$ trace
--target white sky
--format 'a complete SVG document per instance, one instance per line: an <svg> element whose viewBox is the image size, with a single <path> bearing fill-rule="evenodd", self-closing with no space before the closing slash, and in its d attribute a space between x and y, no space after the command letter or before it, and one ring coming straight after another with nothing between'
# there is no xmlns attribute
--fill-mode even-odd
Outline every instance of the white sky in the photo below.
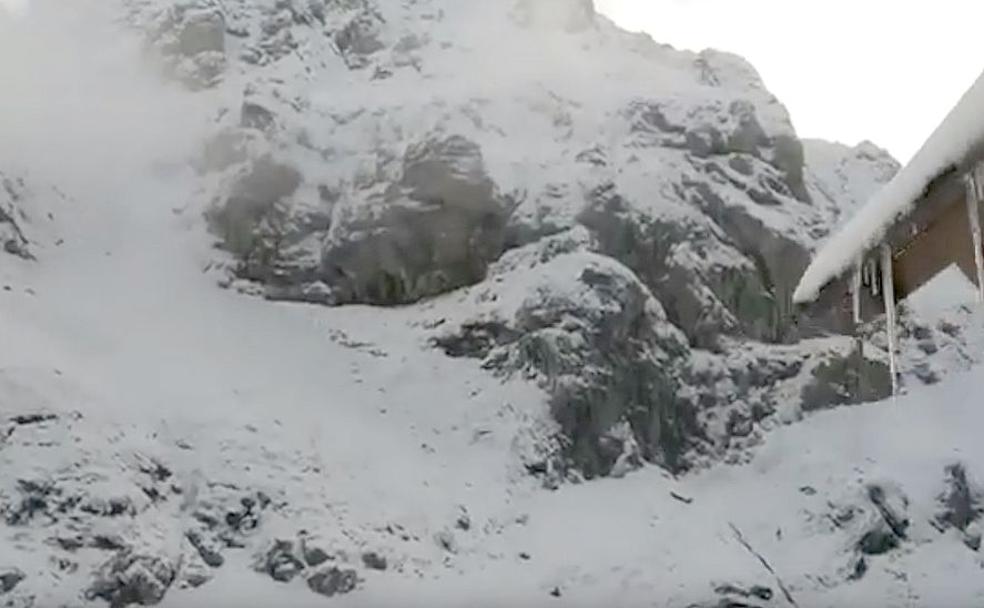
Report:
<svg viewBox="0 0 984 608"><path fill-rule="evenodd" d="M23 10L26 5L28 0L0 0L0 11L6 10L16 12Z"/></svg>
<svg viewBox="0 0 984 608"><path fill-rule="evenodd" d="M984 24L984 1L972 0L595 0L597 8L628 29L648 32L658 41L693 50L711 47L738 53L754 63L771 91L785 103L801 136L836 140L852 145L866 138L888 149L902 161L907 161L984 69L981 34Z"/></svg>

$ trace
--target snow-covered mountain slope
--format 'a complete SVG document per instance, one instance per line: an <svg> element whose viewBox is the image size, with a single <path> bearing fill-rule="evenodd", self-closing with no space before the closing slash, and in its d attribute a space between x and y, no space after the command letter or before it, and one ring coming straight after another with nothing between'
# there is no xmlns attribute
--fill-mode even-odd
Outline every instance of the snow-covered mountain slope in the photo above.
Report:
<svg viewBox="0 0 984 608"><path fill-rule="evenodd" d="M933 606L975 602L981 453L974 436L979 371L968 371L984 342L976 309L906 320L905 364L911 394L893 403L804 415L885 392L878 332L867 335L868 361L856 366L853 340L835 335L801 340L776 303L843 197L817 203L816 191L862 193L879 180L845 159L803 166L786 114L743 60L718 53L685 54L617 30L583 2L259 2L36 2L25 19L0 21L0 80L13 83L0 99L0 171L0 236L17 239L0 263L0 605L322 605L330 595L338 605L596 605L617 596L621 605L841 606L880 602Z"/></svg>
<svg viewBox="0 0 984 608"><path fill-rule="evenodd" d="M803 140L804 147L808 189L814 202L829 209L831 214L830 226L835 226L850 216L876 192L896 175L901 166L889 153L870 142L863 142L853 147L821 140Z"/></svg>
<svg viewBox="0 0 984 608"><path fill-rule="evenodd" d="M163 72L212 103L213 123L195 165L202 174L200 194L185 207L188 215L203 213L227 257L212 267L220 283L273 299L329 304L406 305L481 283L504 252L571 241L575 251L610 257L625 267L605 265L605 274L634 273L641 296L616 295L621 333L603 336L604 315L576 311L585 321L580 343L537 339L531 373L548 386L555 418L565 421L557 466L591 476L606 474L631 444L608 433L627 424L645 459L681 470L728 450L730 424L747 427L776 412L779 396L772 374L743 375L740 353L753 349L800 392L844 395L846 378L817 378L813 371L849 355L853 342L812 341L797 349L770 348L839 329L830 318L795 324L789 295L817 239L829 231L832 201L814 201L809 190L827 177L808 178L803 149L783 108L744 59L718 52L684 53L618 29L584 1L463 3L432 0L425 2L127 2L126 22L146 35ZM464 319L442 326L436 340L475 342L473 328L510 323L508 319ZM620 351L620 336L641 322L663 325L629 354ZM886 394L885 367L874 359L862 375L872 397ZM535 325L554 328L571 307L556 298L543 306ZM560 359L574 369L592 359L595 373L579 378L580 390L557 378ZM653 296L663 312L642 318L635 306ZM492 337L529 351L531 340L513 341L516 331ZM581 389L618 396L610 400L580 399ZM596 269L568 267L570 281L590 276ZM636 369L620 364L642 352L650 359ZM455 356L488 356L488 348L456 350ZM675 333L680 346L667 350L658 337ZM877 183L851 181L859 196ZM530 285L529 299L539 297L544 286ZM818 392L807 385L836 384Z"/></svg>

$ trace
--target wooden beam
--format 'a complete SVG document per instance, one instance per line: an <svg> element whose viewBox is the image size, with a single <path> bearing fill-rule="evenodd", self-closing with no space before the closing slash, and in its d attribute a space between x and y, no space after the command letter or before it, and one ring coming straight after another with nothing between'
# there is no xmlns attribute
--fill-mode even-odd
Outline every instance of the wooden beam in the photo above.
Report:
<svg viewBox="0 0 984 608"><path fill-rule="evenodd" d="M969 232L965 197L961 196L945 208L940 207L941 211L934 221L903 244L894 254L894 268L895 296L900 302L952 265L956 264L966 276L976 284L977 278L974 249Z"/></svg>

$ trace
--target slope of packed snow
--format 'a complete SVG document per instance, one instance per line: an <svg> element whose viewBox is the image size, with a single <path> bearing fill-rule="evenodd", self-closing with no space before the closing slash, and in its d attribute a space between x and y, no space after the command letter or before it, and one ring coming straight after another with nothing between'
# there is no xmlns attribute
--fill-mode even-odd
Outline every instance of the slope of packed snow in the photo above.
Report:
<svg viewBox="0 0 984 608"><path fill-rule="evenodd" d="M1 103L0 124L16 128L17 146L0 141L0 161L20 194L2 202L20 211L34 260L0 254L0 606L159 604L164 606L277 605L361 605L594 605L719 606L724 600L764 606L837 606L887 602L931 607L975 602L984 590L975 553L984 455L974 432L981 415L973 397L982 375L968 359L984 345L979 311L952 310L931 326L913 325L912 369L923 364L942 386L913 388L896 402L803 416L803 374L845 358L801 360L812 352L842 349L845 342L831 337L803 346L737 342L725 355L692 349L639 277L627 265L582 246L593 238L582 225L513 249L492 263L486 280L410 307L334 307L271 302L216 288L217 254L198 207L202 177L187 165L227 89L183 94L147 78L126 59L135 41L109 35L97 17L59 9L39 23L62 35L29 37L51 63L40 82L23 71ZM703 409L707 428L736 427L732 462L676 478L658 467L616 462L612 478L586 482L551 471L558 436L554 385L582 380L611 365L661 367L676 350L690 354L695 382L711 394L739 394L728 410ZM543 351L522 342L491 342L487 358L451 358L433 345L452 337L474 348L462 327L523 332L564 349ZM762 377L781 386L781 415L764 419L768 436L740 413L760 399ZM822 219L763 207L752 211L806 239ZM948 487L943 467L959 459L971 478L953 508L937 499ZM592 324L636 330L616 345L614 362L583 346L610 337ZM489 170L505 185L514 171L506 148L489 156ZM649 203L680 222L701 215L667 197ZM66 122L59 104L73 95L94 122ZM700 242L675 254L702 272L701 255L725 257L726 250L701 251ZM531 127L528 156L553 159ZM414 126L413 103L405 105L391 129ZM635 176L621 186L642 199L648 182ZM468 28L467 3L446 14ZM739 64L714 76L745 82ZM105 54L79 52L101 40L113 41ZM611 437L631 460L634 438ZM653 152L674 166L684 158L661 149ZM28 107L43 119L17 125ZM337 145L362 146L355 131ZM555 15L549 11L529 15L538 24ZM400 87L379 85L384 101ZM541 358L545 351L569 355L569 360ZM686 115L691 99L682 97L676 110ZM97 103L108 92L120 108ZM20 48L0 35L0 50ZM449 84L460 64L445 66ZM491 150L496 138L475 133ZM106 128L118 111L120 130Z"/></svg>
<svg viewBox="0 0 984 608"><path fill-rule="evenodd" d="M786 606L776 575L801 607L897 602L918 606L961 605L981 598L980 560L956 530L939 531L932 525L944 487L944 466L960 460L974 477L984 471L984 455L977 437L979 370L952 377L941 387L917 389L899 401L824 413L774 432L750 461L675 480L651 467L625 477L544 491L521 469L530 421L550 427L538 390L521 382L500 383L469 362L450 360L425 346L411 310L327 309L261 302L218 290L196 269L208 258L200 235L176 225L170 209L181 187L139 180L142 210L134 215L122 201L90 202L69 218L79 231L29 279L33 294L3 294L0 389L5 401L0 497L6 506L0 568L14 566L27 576L12 593L40 605L79 603L98 566L119 546L173 560L185 582L200 568L214 580L198 588L176 584L163 606L209 606L215 603L321 605L324 601L299 580L284 585L252 571L251 561L274 539L292 539L305 529L312 544L332 554L332 564L359 571L358 590L335 599L341 606L472 603L589 606L616 596L622 605L686 606L715 601L715 588L765 586L773 599L760 605ZM217 568L191 564L185 534L201 527L207 513L236 512L240 498L259 495L271 500L257 527L222 552L225 564ZM865 496L870 482L905 493L910 522L899 550L864 558L867 571L858 583L848 581L863 555L854 547L880 516ZM17 507L32 484L53 489L35 515ZM59 520L53 501L79 501L79 516ZM369 550L387 558L386 572L364 567L360 556ZM774 576L738 541L735 530L776 569ZM129 515L89 516L120 503Z"/></svg>
<svg viewBox="0 0 984 608"><path fill-rule="evenodd" d="M794 299L801 304L815 300L824 285L854 265L858 257L875 245L889 227L909 213L926 188L933 180L952 167L967 169L970 154L977 153L984 138L984 129L979 118L981 108L984 104L984 75L981 75L913 158L888 185L883 188L825 243L806 271L794 295Z"/></svg>

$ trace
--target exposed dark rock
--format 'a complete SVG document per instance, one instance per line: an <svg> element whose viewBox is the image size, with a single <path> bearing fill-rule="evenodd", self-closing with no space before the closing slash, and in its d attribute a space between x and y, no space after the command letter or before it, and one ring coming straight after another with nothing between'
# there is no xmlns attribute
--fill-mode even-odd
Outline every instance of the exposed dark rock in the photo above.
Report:
<svg viewBox="0 0 984 608"><path fill-rule="evenodd" d="M111 608L120 608L134 604L144 606L154 605L162 601L168 589L174 583L176 572L174 566L165 558L141 555L125 551L113 557L100 567L95 580L84 594L88 600L101 599L109 603Z"/></svg>
<svg viewBox="0 0 984 608"><path fill-rule="evenodd" d="M331 559L331 555L322 548L315 545L313 540L308 538L302 538L300 544L302 555L305 563L311 567L317 567Z"/></svg>
<svg viewBox="0 0 984 608"><path fill-rule="evenodd" d="M207 583L212 579L212 575L209 571L208 567L200 563L192 565L188 564L183 565L179 578L176 584L181 588L197 588Z"/></svg>
<svg viewBox="0 0 984 608"><path fill-rule="evenodd" d="M659 304L631 272L613 260L591 254L561 254L553 258L544 254L547 242L512 252L500 262L502 267L522 268L525 263L534 264L543 281L530 284L530 293L538 294L500 320L507 329L489 332L487 326L466 323L440 339L444 345L470 345L465 351L480 356L487 353L485 367L507 373L520 373L537 378L549 392L552 413L562 429L565 462L588 477L608 475L619 461L629 466L633 458L657 462L675 470L684 469L687 443L699 435L691 405L679 397L678 365L690 352L683 337L669 324ZM576 279L574 292L557 291L550 277L567 275ZM570 238L561 234L548 241Z"/></svg>
<svg viewBox="0 0 984 608"><path fill-rule="evenodd" d="M469 323L463 326L460 333L443 336L434 339L434 344L442 349L448 356L455 357L485 358L495 346L514 342L520 338L520 334L502 322L482 322L480 323Z"/></svg>
<svg viewBox="0 0 984 608"><path fill-rule="evenodd" d="M896 487L883 484L870 484L867 489L868 498L875 506L882 517L893 533L901 539L906 538L906 532L910 523L906 512L909 504L908 498Z"/></svg>
<svg viewBox="0 0 984 608"><path fill-rule="evenodd" d="M945 468L945 488L937 499L939 508L934 518L934 523L941 531L947 528L954 528L962 534L964 542L971 550L978 551L981 545L982 535L978 522L983 512L981 491L968 477L965 467L962 463L954 463Z"/></svg>
<svg viewBox="0 0 984 608"><path fill-rule="evenodd" d="M18 206L21 200L26 197L25 186L23 179L12 179L0 172L0 243L4 252L27 260L34 259L29 247L29 241L21 225L27 219Z"/></svg>
<svg viewBox="0 0 984 608"><path fill-rule="evenodd" d="M358 584L358 576L355 570L349 569L342 569L335 567L331 567L316 573L307 578L307 583L310 589L316 593L328 597L345 594L355 590Z"/></svg>
<svg viewBox="0 0 984 608"><path fill-rule="evenodd" d="M510 210L506 201L497 195L495 185L486 175L480 147L465 138L453 136L412 146L404 158L401 181L387 189L377 213L369 217L350 217L333 230L323 256L323 279L332 289L335 303L405 304L479 282L484 278L489 264L502 253L506 223Z"/></svg>
<svg viewBox="0 0 984 608"><path fill-rule="evenodd" d="M362 561L365 567L372 570L386 570L388 566L388 563L386 558L378 553L373 551L369 551L362 554Z"/></svg>
<svg viewBox="0 0 984 608"><path fill-rule="evenodd" d="M868 568L868 565L866 557L862 555L855 558L848 574L848 581L857 581L862 579L867 572Z"/></svg>
<svg viewBox="0 0 984 608"><path fill-rule="evenodd" d="M891 395L892 385L889 369L885 363L865 357L856 349L847 356L841 357L834 355L828 356L825 361L813 369L811 381L803 387L801 395L802 409L806 411L825 409L833 406L878 401L886 398Z"/></svg>
<svg viewBox="0 0 984 608"><path fill-rule="evenodd" d="M767 602L772 600L774 593L771 588L759 585L754 585L747 588L732 584L724 584L716 587L714 592L720 595L732 598L739 598L753 600L758 600Z"/></svg>
<svg viewBox="0 0 984 608"><path fill-rule="evenodd" d="M273 112L259 103L248 101L244 101L241 107L240 114L240 127L255 129L262 131L269 131L275 126L276 116Z"/></svg>
<svg viewBox="0 0 984 608"><path fill-rule="evenodd" d="M866 495L875 511L870 514L857 544L858 550L865 555L881 555L897 548L907 537L907 531L910 523L907 514L908 500L899 488L886 484L869 484L866 489Z"/></svg>
<svg viewBox="0 0 984 608"><path fill-rule="evenodd" d="M455 523L456 528L463 531L467 531L471 529L472 524L470 516L466 508L464 507L459 507L459 513Z"/></svg>
<svg viewBox="0 0 984 608"><path fill-rule="evenodd" d="M350 69L360 69L366 67L369 62L369 56L386 47L379 38L380 17L373 12L368 10L358 14L347 24L335 34L334 41Z"/></svg>
<svg viewBox="0 0 984 608"><path fill-rule="evenodd" d="M679 244L707 241L710 237L697 226L683 222L675 222L654 218L640 218L632 212L630 202L624 199L612 184L606 184L592 191L590 203L577 219L588 228L596 238L601 252L620 261L635 272L662 304L670 321L687 335L690 344L698 348L718 349L722 335L738 335L742 332L738 320L712 293L691 268L676 263L673 253Z"/></svg>
<svg viewBox="0 0 984 608"><path fill-rule="evenodd" d="M58 416L54 414L33 413L11 416L10 421L18 425L28 425L39 424L50 421L57 420Z"/></svg>
<svg viewBox="0 0 984 608"><path fill-rule="evenodd" d="M207 566L214 568L218 568L222 566L225 560L218 548L206 539L197 531L190 531L186 533L187 539L202 559Z"/></svg>
<svg viewBox="0 0 984 608"><path fill-rule="evenodd" d="M120 535L110 534L95 534L88 541L87 546L102 551L120 551L127 548L127 544Z"/></svg>
<svg viewBox="0 0 984 608"><path fill-rule="evenodd" d="M305 564L297 557L293 541L283 540L276 540L268 550L259 556L255 564L255 569L259 572L265 573L278 582L289 582L304 570Z"/></svg>
<svg viewBox="0 0 984 608"><path fill-rule="evenodd" d="M736 300L732 297L732 310L742 324L744 330L749 337L768 342L791 342L799 337L794 320L796 312L792 304L792 295L810 259L810 254L804 246L776 230L768 227L762 220L750 213L746 206L729 204L713 189L708 181L686 181L684 185L690 193L689 198L709 216L728 236L736 248L754 264L754 282L745 284L740 292L750 294Z"/></svg>
<svg viewBox="0 0 984 608"><path fill-rule="evenodd" d="M27 577L23 572L16 568L0 568L0 594L4 594L11 591Z"/></svg>
<svg viewBox="0 0 984 608"><path fill-rule="evenodd" d="M964 530L981 515L981 510L979 493L971 487L964 465L960 463L948 465L945 469L945 482L946 488L939 498L941 509L937 516L937 520L942 524Z"/></svg>
<svg viewBox="0 0 984 608"><path fill-rule="evenodd" d="M881 555L890 551L898 547L900 543L900 539L884 521L878 520L871 529L867 530L858 541L858 548L864 555Z"/></svg>
<svg viewBox="0 0 984 608"><path fill-rule="evenodd" d="M3 506L3 512L6 523L11 526L26 525L36 517L44 516L51 520L55 519L51 511L56 510L61 492L53 483L46 481L23 480L18 480L19 500Z"/></svg>
<svg viewBox="0 0 984 608"><path fill-rule="evenodd" d="M295 169L265 156L252 162L238 177L231 187L227 199L209 213L208 218L213 229L222 239L224 246L248 264L255 260L262 264L277 253L267 250L277 244L268 245L261 228L275 230L275 226L261 226L264 220L275 224L276 216L276 205L294 194L302 182L302 175Z"/></svg>
<svg viewBox="0 0 984 608"><path fill-rule="evenodd" d="M442 530L434 534L434 540L437 545L445 551L449 553L457 553L457 543L453 533L449 530Z"/></svg>
<svg viewBox="0 0 984 608"><path fill-rule="evenodd" d="M124 515L132 515L134 511L132 501L127 497L111 497L107 499L99 497L89 497L79 504L79 508L82 512L101 517L116 517Z"/></svg>

